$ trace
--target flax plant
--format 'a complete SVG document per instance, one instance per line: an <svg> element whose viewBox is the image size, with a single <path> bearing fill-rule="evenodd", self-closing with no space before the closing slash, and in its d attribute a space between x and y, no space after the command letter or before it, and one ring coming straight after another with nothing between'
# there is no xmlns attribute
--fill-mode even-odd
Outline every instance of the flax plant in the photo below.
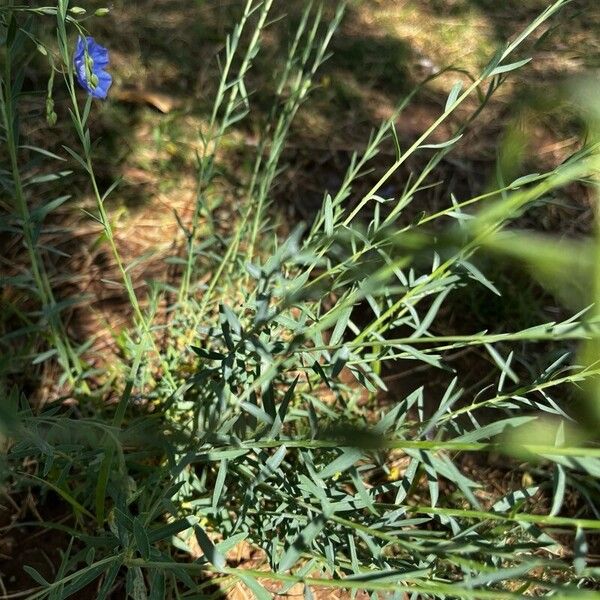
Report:
<svg viewBox="0 0 600 600"><path fill-rule="evenodd" d="M55 408L35 416L19 393L10 396L4 426L12 441L6 454L7 478L15 489L50 489L74 515L67 523L43 523L73 537L51 581L30 565L25 569L37 586L28 598L72 598L93 583L95 598L107 599L120 587L131 598L211 598L237 589L260 600L291 594L367 593L370 598L595 598L600 577L590 542L600 529L600 452L597 436L572 409L580 391L596 394L600 365L595 355L600 325L597 307L597 239L564 240L519 229L519 218L535 204L559 196L566 184L595 185L600 167L600 148L594 138L548 172L525 175L471 198L449 196L447 205L407 219L406 209L425 194L440 164L472 129L501 84L531 61L519 54L529 38L559 16L567 1L556 0L497 53L465 89L456 82L435 122L404 149L394 125L417 93L410 94L352 158L338 189L324 191L322 207L312 222L283 239L277 233L273 192L295 116L308 99L345 12L343 2L327 24L320 4L306 2L274 85L271 111L263 128L233 233L210 232L216 249L207 284L199 283L202 219L211 223L211 195L218 177L217 162L223 139L253 111L248 80L277 1L247 0L225 45L220 81L198 161L197 192L191 223L185 225L183 271L166 347L175 360L164 368L168 386L157 386L161 402L152 413L132 403L138 372L147 351L162 356L151 332L155 295L145 313L118 253L105 201L97 186L87 124L94 103L78 104L67 27L80 28L67 14L68 1L57 6L59 48L82 153L69 152L91 178L99 221L113 252L133 308L139 333L126 388L111 419L99 414L75 419ZM477 259L498 256L511 268L518 261L540 285L568 292L569 313L531 327L509 329L498 323L447 332L439 324L459 291L468 287L501 297L501 292ZM393 197L384 197L385 184L417 153L429 157ZM431 135L475 95L478 100L447 141L431 144ZM500 492L489 485L491 456L512 482ZM233 552L249 545L260 550L251 566L232 560ZM379 176L372 175L389 145L396 155ZM408 390L389 386L395 375L410 378ZM183 330L190 346L183 351L176 343ZM166 367L186 363L189 371L179 373ZM482 362L486 373L470 373ZM356 196L359 183L369 191Z"/></svg>
<svg viewBox="0 0 600 600"><path fill-rule="evenodd" d="M214 179L216 157L223 138L231 127L242 120L249 113L249 98L244 83L245 78L252 67L254 59L260 50L261 35L266 26L269 13L274 0L257 1L247 0L242 16L232 32L227 38L221 75L206 133L199 132L202 143L203 153L198 158L197 189L196 200L191 225L186 232L186 259L178 296L180 303L187 303L190 292L190 287L196 260L195 247L200 217L203 211L210 215L211 210L207 203L206 190ZM242 36L253 13L258 13L257 22L241 58L241 63L237 72L233 72L234 60L238 58Z"/></svg>
<svg viewBox="0 0 600 600"><path fill-rule="evenodd" d="M105 192L101 193L95 175L90 134L87 124L92 106L92 97L88 95L82 111L77 94L77 87L75 83L71 46L68 39L66 26L69 0L60 0L56 11L58 47L65 71L65 82L71 101L71 118L82 148L81 154L65 146L67 151L85 171L89 178L98 214L89 216L100 224L122 279L122 283L135 317L136 324L141 334L139 343L147 349L151 349L158 358L163 371L162 375L171 391L175 388L175 381L170 371L169 366L162 356L152 332L152 325L142 308L129 273L121 258L105 203L107 199L117 186L117 181ZM135 360L129 376L132 381L136 380L140 362ZM79 36L85 33L79 30Z"/></svg>
<svg viewBox="0 0 600 600"><path fill-rule="evenodd" d="M16 13L11 10L13 4L11 0L2 15L5 24L4 51L4 64L0 78L0 113L2 117L3 141L8 154L12 184L11 194L14 203L13 207L22 231L23 241L28 255L34 289L42 307L42 319L40 331L47 327L48 340L51 347L49 351L44 351L42 358L56 354L66 380L73 387L82 371L82 364L70 340L61 317L59 304L55 298L50 277L47 271L39 244L39 237L41 225L39 211L33 215L25 188L26 183L35 183L24 180L21 170L19 153L21 149L19 125L18 103L23 79L25 33L19 29L16 20Z"/></svg>

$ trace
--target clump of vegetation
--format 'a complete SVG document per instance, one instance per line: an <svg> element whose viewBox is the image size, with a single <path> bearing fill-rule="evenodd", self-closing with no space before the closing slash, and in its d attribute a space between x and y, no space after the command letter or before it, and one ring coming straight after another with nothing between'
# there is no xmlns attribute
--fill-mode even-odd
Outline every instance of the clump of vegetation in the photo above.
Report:
<svg viewBox="0 0 600 600"><path fill-rule="evenodd" d="M456 76L439 117L406 146L395 126L417 91L408 95L351 158L337 189L325 190L313 221L289 225L278 220L273 200L294 118L315 88L346 9L343 1L332 14L310 1L295 24L269 99L247 87L272 19L274 0L246 0L219 58L220 79L210 113L198 136L196 199L189 218L178 217L183 242L169 261L176 277L140 288L121 255L108 202L119 186L98 176L98 145L91 132L98 101L112 94L108 50L90 36L108 9L88 10L60 0L56 6L29 7L10 2L0 9L2 60L0 107L2 144L3 233L27 252L27 268L3 278L2 395L3 493L9 506L34 506L35 522L18 516L2 528L33 538L35 530L53 531L65 544L49 578L35 564L22 565L30 583L0 577L1 592L8 598L219 598L238 585L259 599L299 592L306 598L327 597L333 590L379 598L501 598L544 595L594 597L599 574L593 537L600 528L600 489L598 325L600 288L597 239L560 239L524 230L521 219L531 207L559 199L566 185L595 187L600 163L597 115L592 104L582 107L589 133L576 151L553 169L504 181L499 169L498 186L464 200L449 193L445 204L424 212L414 211L434 175L504 83L531 60L521 49L541 28L558 23L566 0L554 1L496 53L478 75L446 69L431 76ZM100 230L114 270L131 307L132 327L115 333L120 358L111 364L93 362L93 340L72 335L72 309L87 299L56 294L67 288L60 275L61 250L46 241L48 218L70 199L63 162L87 178L94 200L85 213ZM510 330L480 305L475 329L471 303L489 293L503 315L508 301L485 272L486 263L501 259L503 273L555 296L566 306L558 319ZM229 208L230 222L222 224L222 154L237 126L252 114L254 101L269 106L242 193ZM29 143L28 114L27 70L34 60L48 66L45 116L50 125L70 120L75 136L59 150ZM418 155L420 167L392 194L388 183ZM45 364L52 374L43 403L33 399ZM69 100L68 112L58 116L53 98L63 92ZM491 471L511 476L510 486L490 486ZM438 326L450 312L460 314L453 331ZM451 118L469 101L473 111L457 124ZM453 128L446 139L433 138L445 127ZM581 97L594 95L581 83ZM408 387L395 387L397 374Z"/></svg>

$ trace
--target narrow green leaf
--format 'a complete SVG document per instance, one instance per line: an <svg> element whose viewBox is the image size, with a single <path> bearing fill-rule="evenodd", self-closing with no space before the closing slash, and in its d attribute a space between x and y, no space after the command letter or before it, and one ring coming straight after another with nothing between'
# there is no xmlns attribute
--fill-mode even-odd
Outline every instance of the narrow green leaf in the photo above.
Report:
<svg viewBox="0 0 600 600"><path fill-rule="evenodd" d="M272 600L273 597L270 592L268 592L258 580L254 578L247 574L238 573L237 577L247 586L254 596L255 600Z"/></svg>
<svg viewBox="0 0 600 600"><path fill-rule="evenodd" d="M448 112L452 108L458 97L461 91L463 86L462 82L458 81L452 87L447 99L445 107L444 112Z"/></svg>
<svg viewBox="0 0 600 600"><path fill-rule="evenodd" d="M63 145L63 147L67 152L83 169L86 173L89 173L89 169L87 164L84 158L82 157L76 152L68 147Z"/></svg>
<svg viewBox="0 0 600 600"><path fill-rule="evenodd" d="M320 363L318 361L314 361L312 368L321 378L328 388L332 388L328 377Z"/></svg>
<svg viewBox="0 0 600 600"><path fill-rule="evenodd" d="M424 144L418 147L424 149L441 149L446 148L454 144L463 137L463 134L460 134L451 139L444 142L438 143L434 143Z"/></svg>
<svg viewBox="0 0 600 600"><path fill-rule="evenodd" d="M197 522L197 517L190 516L176 521L167 525L162 526L147 532L147 537L150 544L169 538L194 526Z"/></svg>
<svg viewBox="0 0 600 600"><path fill-rule="evenodd" d="M208 350L195 346L191 346L191 348L195 354L202 358L209 360L218 360L220 361L225 359L226 355L216 351Z"/></svg>
<svg viewBox="0 0 600 600"><path fill-rule="evenodd" d="M531 58L528 58L508 64L495 67L488 75L490 77L509 72L518 69L528 63L533 59Z"/></svg>
<svg viewBox="0 0 600 600"><path fill-rule="evenodd" d="M334 227L333 218L334 220L332 200L331 195L327 194L325 199L324 210L324 222L325 232L327 236L332 236L334 231Z"/></svg>
<svg viewBox="0 0 600 600"><path fill-rule="evenodd" d="M333 358L333 363L331 371L331 377L336 379L348 361L350 357L350 352L346 346L342 346L336 353Z"/></svg>
<svg viewBox="0 0 600 600"><path fill-rule="evenodd" d="M152 579L150 583L150 591L149 600L163 600L167 598L166 591L166 582L165 573L160 570L155 570L153 574Z"/></svg>
<svg viewBox="0 0 600 600"><path fill-rule="evenodd" d="M217 549L204 530L200 525L196 524L194 527L195 534L199 545L208 561L218 570L222 570L226 565L226 561L222 554Z"/></svg>
<svg viewBox="0 0 600 600"><path fill-rule="evenodd" d="M103 580L102 585L98 592L97 600L106 600L109 598L108 594L112 591L112 587L123 564L123 560L120 559L111 564L111 565L105 573Z"/></svg>
<svg viewBox="0 0 600 600"><path fill-rule="evenodd" d="M556 516L560 511L563 505L566 483L566 473L564 467L557 463L554 468L553 487L553 501L550 513L551 516Z"/></svg>
<svg viewBox="0 0 600 600"><path fill-rule="evenodd" d="M141 556L145 559L149 559L150 555L150 544L149 539L142 520L139 516L136 516L133 521L133 532L136 542L138 551L139 551Z"/></svg>
<svg viewBox="0 0 600 600"><path fill-rule="evenodd" d="M588 554L589 549L584 530L580 527L578 527L575 535L573 555L573 565L576 573L580 575L586 567Z"/></svg>
<svg viewBox="0 0 600 600"><path fill-rule="evenodd" d="M322 479L326 479L344 471L356 463L362 456L362 450L355 448L346 448L341 455L320 471L318 475Z"/></svg>
<svg viewBox="0 0 600 600"><path fill-rule="evenodd" d="M304 528L288 549L282 558L278 566L278 571L286 571L292 568L299 560L303 552L308 549L316 537L322 530L326 523L324 515L318 515Z"/></svg>
<svg viewBox="0 0 600 600"><path fill-rule="evenodd" d="M107 571L107 564L94 564L81 570L77 575L78 576L62 589L61 598L68 598L88 585L92 582L98 579L101 575Z"/></svg>
<svg viewBox="0 0 600 600"><path fill-rule="evenodd" d="M228 468L228 464L226 459L222 459L220 463L219 469L215 483L212 498L212 506L213 514L217 512L220 499L221 495L223 491Z"/></svg>
<svg viewBox="0 0 600 600"><path fill-rule="evenodd" d="M140 567L134 566L136 567L130 567L127 573L126 584L126 588L128 595L134 600L147 600L147 591L142 570Z"/></svg>
<svg viewBox="0 0 600 600"><path fill-rule="evenodd" d="M397 131L395 125L395 123L391 122L390 127L394 144L396 159L396 161L399 161L402 155L401 147Z"/></svg>
<svg viewBox="0 0 600 600"><path fill-rule="evenodd" d="M48 581L46 581L44 577L34 568L25 564L22 569L33 578L36 582L44 587L48 587L50 585Z"/></svg>
<svg viewBox="0 0 600 600"><path fill-rule="evenodd" d="M58 351L55 349L51 349L46 351L39 354L33 359L32 364L39 364L44 362L49 359L58 354Z"/></svg>

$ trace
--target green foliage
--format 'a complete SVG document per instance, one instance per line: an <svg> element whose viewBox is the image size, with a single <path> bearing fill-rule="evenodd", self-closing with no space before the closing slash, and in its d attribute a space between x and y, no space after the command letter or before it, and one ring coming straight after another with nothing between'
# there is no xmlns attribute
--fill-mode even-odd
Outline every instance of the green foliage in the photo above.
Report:
<svg viewBox="0 0 600 600"><path fill-rule="evenodd" d="M105 200L117 188L99 189L89 123L95 110L90 99L80 103L71 64L72 32L84 32L86 13L62 0L55 7L29 8L10 4L0 9L0 32L6 58L1 84L2 141L11 163L0 175L11 202L2 230L23 235L31 271L6 283L27 290L37 303L34 310L21 310L23 335L34 342L33 364L57 359L66 384L87 402L82 413L57 403L33 409L25 391L5 380L1 412L4 485L15 495L33 488L42 500L56 495L74 516L68 523L28 523L65 533L72 539L52 582L30 566L25 567L36 588L28 598L68 598L93 585L98 598L110 598L115 582L121 582L130 598L209 598L241 580L258 600L303 584L308 598L316 588L370 591L374 597L504 598L537 595L593 597L599 574L590 557L589 540L600 528L600 450L597 445L598 410L591 402L577 419L568 403L572 389L581 389L597 401L598 296L597 240L557 241L516 229L511 223L534 203L559 195L562 187L575 181L593 185L600 163L595 139L551 172L521 177L492 192L462 201L449 197L448 207L408 220L404 212L429 185L428 177L461 139L504 81L534 57L521 58L520 46L566 4L557 0L492 58L481 74L451 87L441 116L405 150L394 127L412 95L372 135L362 153L354 153L339 190L324 193L322 208L309 226L298 226L284 239L277 235L272 200L293 118L309 96L345 10L342 3L327 24L322 7L307 3L276 81L275 94L233 231L225 238L211 220L219 150L227 134L251 113L253 98L245 85L269 25L273 0L248 0L223 52L220 83L198 160L196 205L190 223L181 223L185 239L179 288L157 287L143 303L119 254ZM35 185L66 176L65 171L27 179L24 150L52 159L46 149L23 146L17 118L25 63L36 50L49 59L48 119L55 122L52 87L65 84L79 147L63 149L89 179L96 206L90 217L102 227L136 320L124 346L122 379L108 382L117 405L94 407L85 351L70 340L62 318L70 303L56 301L38 235L46 216L68 198L64 194L32 211L28 203ZM487 254L523 264L538 282L580 312L523 330L505 331L494 322L484 331L440 335L435 324L460 289L466 286L500 292L479 266L478 257ZM468 472L465 464L498 454L520 466L530 480L498 497L486 487L484 470ZM418 384L404 394L388 388L384 369L414 366L443 383L439 392ZM385 196L385 184L416 153L430 157L394 199ZM433 143L430 136L470 97L480 103L444 143ZM266 570L233 566L227 554L243 542L262 549ZM479 348L487 370L476 382L451 362L452 354ZM358 197L363 182L385 144L393 145L394 157L387 170ZM47 47L33 34L35 22L56 20L57 46ZM157 306L162 297L174 297L167 334L154 323ZM532 345L553 343L558 353L527 362ZM575 514L562 512L569 493L581 501ZM3 348L12 348L14 331L2 338ZM573 552L560 554L567 538ZM576 341L586 341L577 357ZM377 402L387 392L388 405Z"/></svg>

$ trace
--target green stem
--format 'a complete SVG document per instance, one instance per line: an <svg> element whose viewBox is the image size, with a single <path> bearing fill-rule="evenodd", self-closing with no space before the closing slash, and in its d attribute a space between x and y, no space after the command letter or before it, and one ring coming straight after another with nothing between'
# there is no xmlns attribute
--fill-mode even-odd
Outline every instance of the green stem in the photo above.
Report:
<svg viewBox="0 0 600 600"><path fill-rule="evenodd" d="M89 147L84 138L81 139L86 167L92 187L101 224L123 282L130 304L133 309L137 323L142 328L143 336L148 344L154 351L160 361L164 376L172 391L176 388L176 384L168 366L155 342L148 322L142 310L130 277L121 258L114 236L109 216L104 206L104 201L99 189L96 179ZM68 68L68 86L75 117L78 123L80 132L85 131L75 90L72 68ZM129 378L134 379L137 373L132 371ZM140 361L136 361L136 371Z"/></svg>
<svg viewBox="0 0 600 600"><path fill-rule="evenodd" d="M63 324L60 318L56 313L56 304L51 285L36 243L30 211L26 200L19 166L16 142L18 138L18 133L15 128L16 118L12 85L12 67L9 49L7 58L5 62L5 69L2 99L2 109L4 125L6 133L16 205L22 224L23 234L33 276L42 305L47 316L51 339L58 352L60 363L66 374L70 384L74 385L76 381L73 372L78 376L81 372L81 365L71 346Z"/></svg>
<svg viewBox="0 0 600 600"><path fill-rule="evenodd" d="M186 262L178 296L179 302L184 304L188 299L194 268L194 248L197 235L205 190L213 175L213 165L222 139L229 125L230 118L235 108L240 89L238 85L233 86L230 95L217 131L213 134L216 127L219 111L223 103L229 82L229 77L241 34L255 9L254 0L247 0L242 17L234 33L233 41L229 41L228 51L212 111L208 129L212 137L204 146L204 152L198 176L198 185L197 197L186 247ZM256 26L240 67L238 77L241 81L250 68L273 0L265 0ZM212 142L213 146L208 154L208 144ZM206 300L208 290L204 295Z"/></svg>
<svg viewBox="0 0 600 600"><path fill-rule="evenodd" d="M458 598L490 600L509 600L523 598L522 593L487 589L479 587L475 589L442 582L417 580L410 584L402 580L402 574L397 572L397 581L390 582L379 581L368 572L364 572L364 579L353 578L329 579L325 578L305 577L289 574L253 569L226 567L220 570L209 564L185 563L176 563L161 561L147 561L143 559L134 558L126 560L127 566L166 570L180 569L196 574L217 573L234 576L243 581L244 577L256 580L275 581L283 583L298 583L310 587L330 589L358 590L401 592L408 594L433 595L441 595ZM561 600L569 598L596 599L597 595L592 591L588 593L578 589L576 593L557 594L552 597ZM385 577L385 572L378 571L374 573ZM386 574L389 578L394 572ZM532 569L539 565L532 564Z"/></svg>

